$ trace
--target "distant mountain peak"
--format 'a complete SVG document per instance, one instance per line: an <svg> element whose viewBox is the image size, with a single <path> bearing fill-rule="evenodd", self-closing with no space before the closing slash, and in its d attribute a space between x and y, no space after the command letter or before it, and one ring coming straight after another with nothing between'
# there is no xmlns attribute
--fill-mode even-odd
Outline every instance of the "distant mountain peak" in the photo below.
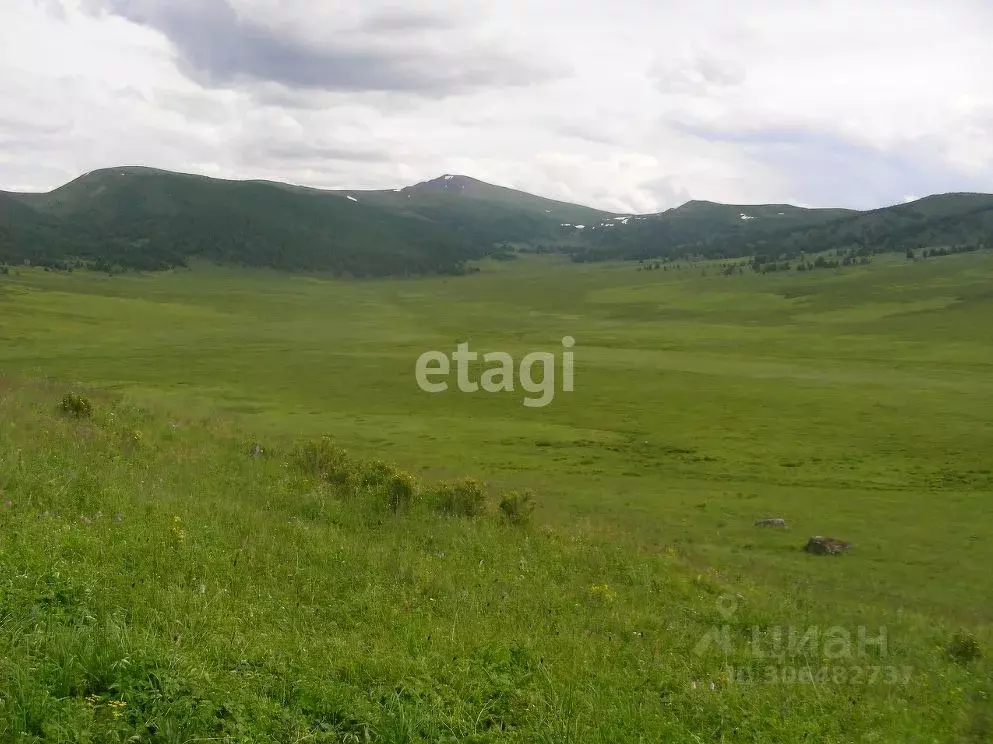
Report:
<svg viewBox="0 0 993 744"><path fill-rule="evenodd" d="M436 178L416 185L421 187L440 188L452 190L456 189L461 190L472 184L478 184L479 182L465 175L453 174L444 174Z"/></svg>

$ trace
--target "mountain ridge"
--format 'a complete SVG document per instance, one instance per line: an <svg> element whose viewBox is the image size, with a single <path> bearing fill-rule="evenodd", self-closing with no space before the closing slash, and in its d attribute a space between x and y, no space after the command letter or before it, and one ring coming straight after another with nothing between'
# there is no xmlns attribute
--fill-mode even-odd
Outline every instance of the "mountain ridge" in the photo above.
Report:
<svg viewBox="0 0 993 744"><path fill-rule="evenodd" d="M842 247L867 253L965 241L993 242L993 195L965 192L929 195L916 200L865 211L837 208L814 208L785 204L728 204L696 199L657 213L644 214L611 212L496 185L462 174L449 174L394 189L323 189L265 180L226 179L143 166L117 166L90 171L48 192L0 192L0 263L30 262L55 267L77 265L108 269L161 269L185 264L190 259L290 270L323 271L358 277L426 273L465 273L468 262L487 256L512 257L516 249L565 253L580 261L661 258L688 255L722 258L750 255L791 256Z"/></svg>
<svg viewBox="0 0 993 744"><path fill-rule="evenodd" d="M121 172L128 175L144 173L186 177L214 182L237 183L255 183L277 186L294 190L331 194L361 193L372 194L401 193L425 186L433 185L449 179L464 183L473 183L494 189L522 194L540 200L573 207L579 207L604 214L629 217L638 216L648 217L661 215L688 207L700 206L737 207L747 208L764 207L784 207L809 211L830 210L864 214L926 202L947 197L993 197L993 193L962 191L938 192L906 201L896 202L866 209L828 206L802 206L784 202L745 202L739 203L721 202L705 199L690 199L680 204L655 212L644 212L612 211L577 202L571 202L481 180L466 174L442 174L436 177L404 186L389 188L324 188L268 179L236 178L213 176L185 171L176 171L145 165L121 165L105 167L84 172L61 185L47 191L19 191L0 189L0 194L28 202L50 195L76 182L99 173Z"/></svg>

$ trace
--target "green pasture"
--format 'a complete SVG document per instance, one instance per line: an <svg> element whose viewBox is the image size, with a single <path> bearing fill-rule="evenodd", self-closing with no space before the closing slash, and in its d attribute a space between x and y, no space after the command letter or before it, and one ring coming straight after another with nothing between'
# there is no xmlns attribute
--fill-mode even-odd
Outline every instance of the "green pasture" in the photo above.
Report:
<svg viewBox="0 0 993 744"><path fill-rule="evenodd" d="M294 673L304 691L264 699L299 713L294 729L247 715L245 741L371 740L664 741L993 741L993 680L987 660L957 665L944 649L959 628L990 648L993 617L993 255L984 251L918 263L891 256L850 269L723 276L718 263L682 263L679 270L636 271L633 264L573 264L548 256L493 263L466 277L355 281L203 266L157 274L116 276L17 269L0 278L1 490L36 509L147 512L149 526L112 525L106 543L78 526L55 535L14 509L3 546L11 623L19 620L17 577L41 570L45 544L79 585L93 586L92 617L141 636L104 641L123 655L133 643L150 665L171 658L175 674L203 674L199 687L254 707L260 690L244 678L220 683L217 670L242 661L220 650L231 638L269 686ZM715 604L724 593L739 594L750 624L887 628L890 661L916 670L908 685L770 685L702 696L684 685L718 676L719 660L694 658L691 648L722 617ZM467 475L487 481L493 500L510 489L534 489L538 505L530 528L436 518L427 513L382 518L289 477L282 459L253 464L242 446L253 439L280 453L328 433L356 459L391 461L427 483ZM460 393L452 371L447 393L425 394L415 383L415 360L426 350L453 352L461 341L477 352L551 352L561 361L563 336L575 337L575 388L540 409L523 406L525 391ZM144 433L139 449L113 460L122 425L101 418L89 440L53 409L66 389L87 392ZM167 551L158 570L137 542L165 540L173 512L190 521L190 566ZM301 697L329 695L358 718L321 739ZM7 640L12 665L0 666L0 686L44 656L40 637L23 656L22 640ZM852 541L855 549L841 557L814 557L799 550L812 534ZM76 474L91 467L107 500L64 501ZM70 729L80 688L66 681L50 715ZM197 714L183 714L189 726L148 741L206 741ZM499 721L486 712L494 673L511 692ZM201 639L195 649L175 649L166 628L173 620ZM255 580L225 563L241 545L250 545ZM203 582L209 592L229 588L215 608L183 593ZM157 570L167 585L135 591L127 582ZM589 592L602 582L619 598L605 610ZM70 654L82 630L52 624ZM394 611L406 601L422 609L390 630ZM418 639L444 627L443 647L425 651ZM789 531L757 529L762 517L785 517ZM360 588L352 595L330 577L336 570ZM426 591L416 602L390 581ZM250 610L267 619L264 633L243 615ZM343 615L312 592L338 596ZM394 691L400 679L417 688L410 698ZM24 679L28 709L41 692ZM647 627L655 645L630 645ZM278 612L308 591L301 609ZM0 702L13 711L10 688ZM323 671L306 666L312 653Z"/></svg>

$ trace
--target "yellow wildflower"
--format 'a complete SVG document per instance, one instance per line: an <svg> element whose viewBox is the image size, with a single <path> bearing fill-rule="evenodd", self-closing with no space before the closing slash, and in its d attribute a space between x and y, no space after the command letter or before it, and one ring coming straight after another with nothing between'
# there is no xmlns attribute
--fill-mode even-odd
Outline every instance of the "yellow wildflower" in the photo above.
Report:
<svg viewBox="0 0 993 744"><path fill-rule="evenodd" d="M182 519L178 516L174 516L173 524L170 531L174 539L178 542L183 542L185 539L185 532L182 525Z"/></svg>

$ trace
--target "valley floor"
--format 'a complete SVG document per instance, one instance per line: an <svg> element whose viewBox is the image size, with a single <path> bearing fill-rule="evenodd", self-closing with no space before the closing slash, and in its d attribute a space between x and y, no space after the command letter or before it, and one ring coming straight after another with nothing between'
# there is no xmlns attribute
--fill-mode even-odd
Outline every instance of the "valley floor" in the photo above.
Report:
<svg viewBox="0 0 993 744"><path fill-rule="evenodd" d="M359 282L215 269L111 277L18 269L0 279L0 715L2 736L15 741L391 741L993 741L993 670L988 659L968 660L971 639L990 654L993 596L990 494L993 480L993 255L983 252L916 263L890 257L863 268L726 277L714 263L644 273L629 265L573 265L543 256L498 263L468 277ZM415 361L425 350L507 352L516 362L535 350L562 356L562 337L575 338L575 387L539 409L522 405L526 392L466 392L424 393L415 381ZM347 447L356 474L381 458L416 476L426 499L397 515L379 486L351 496L299 466L297 444L326 433ZM471 519L440 514L430 504L433 483L468 474L490 483L490 513ZM494 508L502 493L533 488L539 505L530 526L507 525ZM812 534L852 541L851 554L814 557L799 550ZM94 416L78 420L56 410L69 388L93 397ZM789 531L754 527L764 517L785 517ZM269 456L247 455L256 440Z"/></svg>

